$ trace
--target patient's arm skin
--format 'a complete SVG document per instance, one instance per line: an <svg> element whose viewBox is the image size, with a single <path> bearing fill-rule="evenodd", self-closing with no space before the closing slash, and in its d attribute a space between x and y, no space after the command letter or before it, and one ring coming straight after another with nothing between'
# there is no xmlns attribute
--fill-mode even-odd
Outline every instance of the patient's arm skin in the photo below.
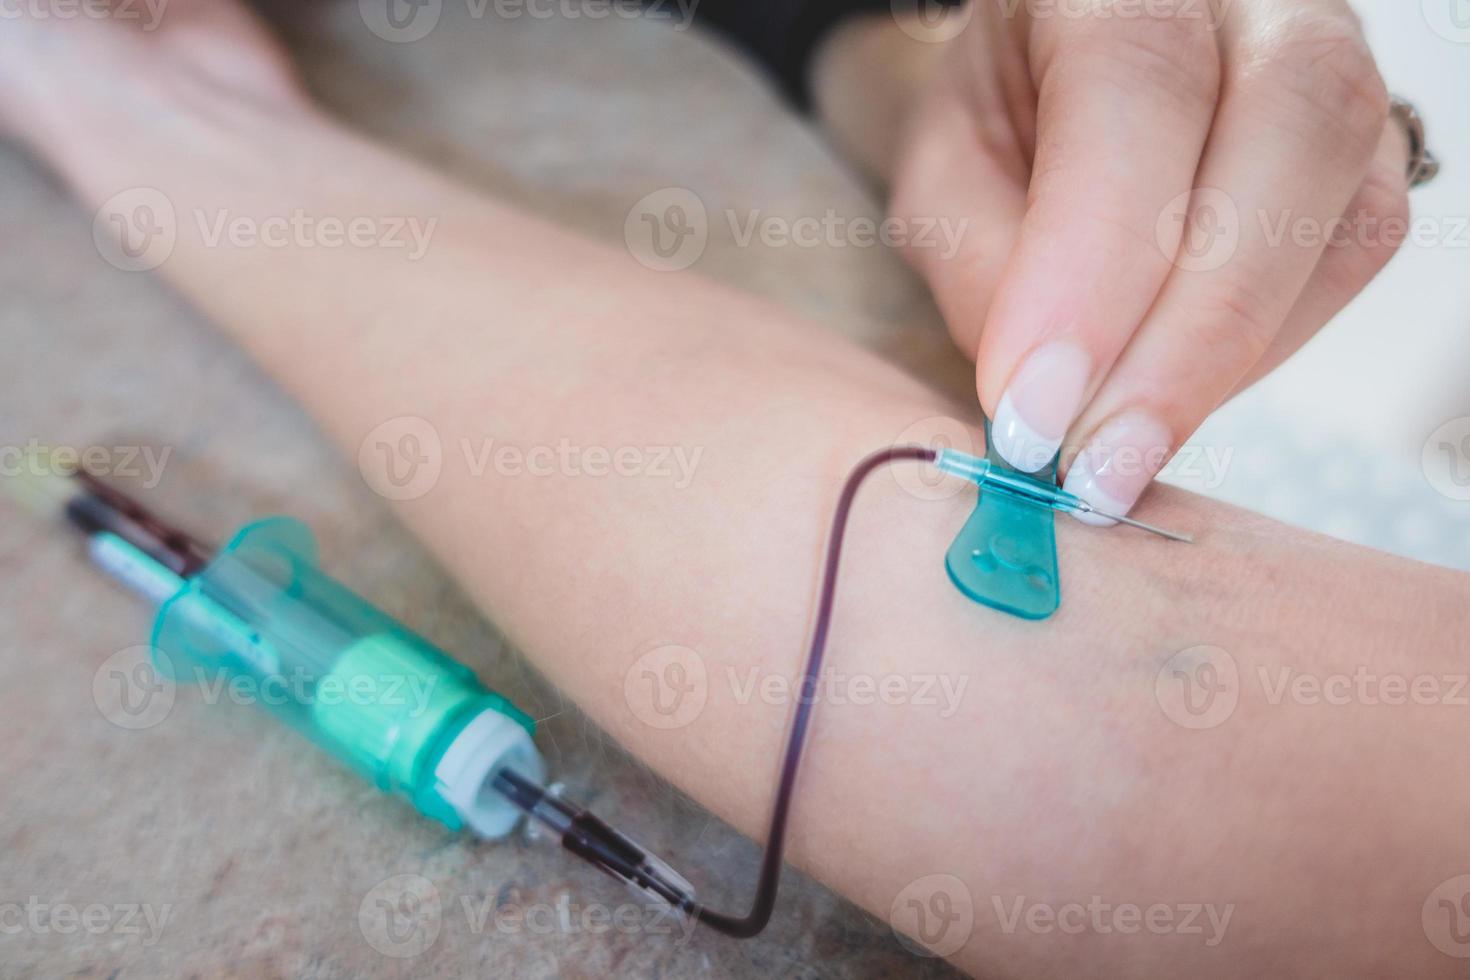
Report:
<svg viewBox="0 0 1470 980"><path fill-rule="evenodd" d="M266 105L215 86L157 86L114 74L104 87L77 75L46 91L68 113L31 138L91 210L127 187L157 187L178 213L178 242L158 271L242 344L320 420L350 458L383 421L410 414L430 421L444 444L443 475L428 494L396 506L521 649L609 733L709 808L759 836L790 704L742 697L750 671L791 676L800 664L823 539L840 481L855 461L926 418L959 411L920 383L783 311L685 274L664 275L471 193L349 133L293 98ZM974 904L974 930L951 958L968 971L1006 976L1452 975L1460 967L1427 941L1420 909L1440 881L1470 871L1465 745L1470 744L1470 708L1390 703L1384 687L1331 706L1276 692L1282 673L1442 679L1465 674L1466 577L1323 539L1170 490L1153 490L1138 516L1198 534L1193 547L1058 520L1065 604L1047 623L1023 623L968 602L947 581L940 558L973 502L968 494L924 502L883 472L860 497L845 558L829 666L842 675L965 684L954 711L939 704L822 703L797 798L790 859L882 918L914 880L941 873L959 878ZM262 219L300 209L315 217L412 216L439 221L426 255L412 263L401 249L206 246L195 212ZM654 476L473 476L459 447L488 439L517 446L667 446L701 454L691 483ZM625 677L646 652L672 643L696 650L707 674L707 705L684 727L665 731L643 722L625 697ZM1171 657L1202 644L1226 650L1238 672L1238 706L1214 727L1189 731L1172 669ZM1064 917L1063 929L1030 908L1077 903L1125 910ZM1157 902L1170 907L1173 926L1131 917ZM1222 929L1193 905L1231 916Z"/></svg>

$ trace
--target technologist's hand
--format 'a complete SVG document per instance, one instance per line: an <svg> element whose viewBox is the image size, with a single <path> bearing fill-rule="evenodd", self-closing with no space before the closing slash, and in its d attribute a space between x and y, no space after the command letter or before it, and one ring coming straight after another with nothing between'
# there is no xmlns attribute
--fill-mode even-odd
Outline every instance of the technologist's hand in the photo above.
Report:
<svg viewBox="0 0 1470 980"><path fill-rule="evenodd" d="M956 343L976 359L978 395L993 424L996 448L1015 465L1034 470L1062 446L1067 487L1105 510L1126 511L1177 447L1221 402L1286 359L1365 286L1393 254L1406 217L1407 142L1355 16L1343 0L973 0L920 93L892 168L892 213L901 220L965 222L955 251L909 246L906 254L931 285Z"/></svg>

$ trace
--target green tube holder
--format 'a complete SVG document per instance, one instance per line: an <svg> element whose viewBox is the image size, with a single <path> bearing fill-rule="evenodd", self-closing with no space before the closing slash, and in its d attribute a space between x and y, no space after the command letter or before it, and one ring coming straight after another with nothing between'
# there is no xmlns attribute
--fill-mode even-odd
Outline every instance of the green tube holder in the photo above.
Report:
<svg viewBox="0 0 1470 980"><path fill-rule="evenodd" d="M285 719L384 791L408 799L420 811L454 829L466 826L483 837L499 837L514 828L521 811L490 788L494 775L506 765L536 782L544 778L544 765L531 740L536 724L506 699L485 687L471 670L318 570L318 548L307 526L291 518L270 518L243 527L202 573L190 579L160 607L153 629L154 661L160 676L176 681L227 682Z"/></svg>

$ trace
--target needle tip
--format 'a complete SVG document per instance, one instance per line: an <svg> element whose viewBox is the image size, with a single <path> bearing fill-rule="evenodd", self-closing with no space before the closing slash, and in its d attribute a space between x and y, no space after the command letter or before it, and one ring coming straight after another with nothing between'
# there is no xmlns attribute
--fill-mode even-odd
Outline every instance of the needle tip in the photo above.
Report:
<svg viewBox="0 0 1470 980"><path fill-rule="evenodd" d="M1094 514L1099 517L1125 524L1174 541L1185 543L1193 543L1193 536L1171 531L1124 516L1107 513L1086 504L1085 512Z"/></svg>

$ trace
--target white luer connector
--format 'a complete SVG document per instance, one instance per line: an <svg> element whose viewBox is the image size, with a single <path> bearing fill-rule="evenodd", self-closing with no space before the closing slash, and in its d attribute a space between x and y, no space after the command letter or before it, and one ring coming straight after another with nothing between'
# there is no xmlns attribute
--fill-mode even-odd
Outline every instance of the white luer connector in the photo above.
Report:
<svg viewBox="0 0 1470 980"><path fill-rule="evenodd" d="M538 784L545 780L546 766L525 728L510 717L487 708L462 729L442 755L433 775L440 795L455 808L467 827L479 836L492 839L502 837L511 832L525 813L493 787L494 776L505 767Z"/></svg>

